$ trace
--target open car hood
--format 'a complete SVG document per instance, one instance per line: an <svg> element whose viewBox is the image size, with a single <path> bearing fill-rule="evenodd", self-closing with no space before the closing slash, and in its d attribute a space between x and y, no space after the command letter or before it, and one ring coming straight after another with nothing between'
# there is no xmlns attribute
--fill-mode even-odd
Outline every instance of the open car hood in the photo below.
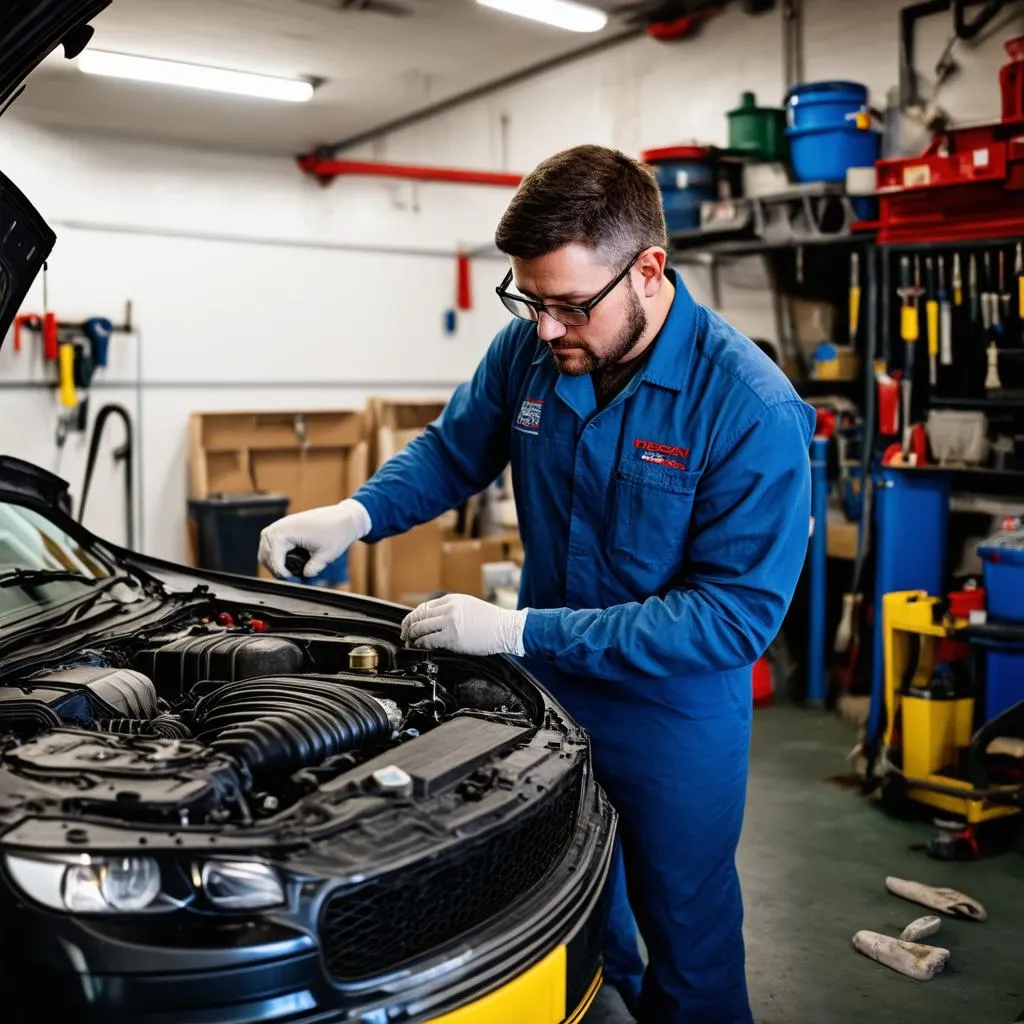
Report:
<svg viewBox="0 0 1024 1024"><path fill-rule="evenodd" d="M0 113L6 108L32 70L63 42L67 56L76 56L85 46L93 34L88 22L110 4L110 0L6 0L0 6ZM55 235L27 199L6 176L0 173L0 346L28 290L54 245Z"/></svg>

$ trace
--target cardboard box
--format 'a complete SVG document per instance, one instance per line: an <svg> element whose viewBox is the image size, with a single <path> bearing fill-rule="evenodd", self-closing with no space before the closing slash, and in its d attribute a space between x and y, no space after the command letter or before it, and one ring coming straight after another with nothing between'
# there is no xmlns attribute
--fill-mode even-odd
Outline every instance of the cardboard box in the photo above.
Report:
<svg viewBox="0 0 1024 1024"><path fill-rule="evenodd" d="M470 497L464 515L458 510L447 512L433 522L416 527L407 533L370 546L371 592L382 599L413 605L439 592L448 591L483 596L482 566L485 562L505 560L508 556L508 545L519 541L518 531L513 530L478 539L470 539L462 535L473 520L476 500ZM371 454L371 474L420 435L443 411L447 401L438 399L403 401L375 396L368 401L367 411L373 440Z"/></svg>
<svg viewBox="0 0 1024 1024"><path fill-rule="evenodd" d="M369 592L379 598L407 605L417 604L442 590L442 540L454 525L455 513L448 513L433 522L415 527L406 533L369 546ZM369 463L370 475L420 434L443 410L445 402L439 399L408 401L374 397L367 402L370 443Z"/></svg>
<svg viewBox="0 0 1024 1024"><path fill-rule="evenodd" d="M440 415L447 403L445 399L433 399L405 401L377 396L370 398L367 403L367 415L371 440L370 463L371 474L404 447Z"/></svg>
<svg viewBox="0 0 1024 1024"><path fill-rule="evenodd" d="M213 493L259 491L279 493L289 497L289 513L336 503L351 495L369 476L369 443L366 414L360 411L315 409L290 411L199 412L190 417L189 496L202 499ZM356 593L367 593L367 545L356 543L349 552L349 588ZM261 567L260 576L270 577Z"/></svg>
<svg viewBox="0 0 1024 1024"><path fill-rule="evenodd" d="M484 598L483 566L487 563L501 561L505 559L506 545L500 537L465 540L447 540L442 545L442 590Z"/></svg>

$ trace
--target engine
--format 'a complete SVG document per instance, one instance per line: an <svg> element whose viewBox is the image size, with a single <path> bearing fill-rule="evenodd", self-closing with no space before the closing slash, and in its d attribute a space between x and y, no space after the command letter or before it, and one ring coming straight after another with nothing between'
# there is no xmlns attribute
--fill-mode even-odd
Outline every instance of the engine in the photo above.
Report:
<svg viewBox="0 0 1024 1024"><path fill-rule="evenodd" d="M84 650L62 663L42 666L0 686L0 810L49 809L156 824L222 825L231 821L245 823L280 812L326 782L460 714L530 725L523 699L501 681L481 678L462 664L435 659L375 637L350 635L317 626L269 631L266 622L222 613L151 634L131 636L103 648Z"/></svg>

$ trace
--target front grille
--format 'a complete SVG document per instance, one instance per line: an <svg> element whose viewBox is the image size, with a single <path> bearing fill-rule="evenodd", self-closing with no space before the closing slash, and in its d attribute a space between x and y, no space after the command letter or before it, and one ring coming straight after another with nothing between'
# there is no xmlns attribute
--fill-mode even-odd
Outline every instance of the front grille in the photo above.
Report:
<svg viewBox="0 0 1024 1024"><path fill-rule="evenodd" d="M333 894L326 903L320 922L320 933L328 974L337 981L354 981L384 973L448 943L490 919L535 887L561 859L575 831L582 779L578 773L531 810L522 814L508 827L483 839L469 840L441 856Z"/></svg>

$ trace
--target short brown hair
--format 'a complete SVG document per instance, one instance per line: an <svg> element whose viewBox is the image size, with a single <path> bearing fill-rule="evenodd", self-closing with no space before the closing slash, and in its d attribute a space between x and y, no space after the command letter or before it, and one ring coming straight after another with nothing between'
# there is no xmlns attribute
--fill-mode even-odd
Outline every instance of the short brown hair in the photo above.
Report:
<svg viewBox="0 0 1024 1024"><path fill-rule="evenodd" d="M616 150L596 145L582 145L561 152L544 161L524 178L496 230L495 240L499 249L509 256L530 259L547 254L574 242L601 254L608 264L622 263L649 246L667 247L667 234L661 194L653 173L647 166Z"/></svg>

